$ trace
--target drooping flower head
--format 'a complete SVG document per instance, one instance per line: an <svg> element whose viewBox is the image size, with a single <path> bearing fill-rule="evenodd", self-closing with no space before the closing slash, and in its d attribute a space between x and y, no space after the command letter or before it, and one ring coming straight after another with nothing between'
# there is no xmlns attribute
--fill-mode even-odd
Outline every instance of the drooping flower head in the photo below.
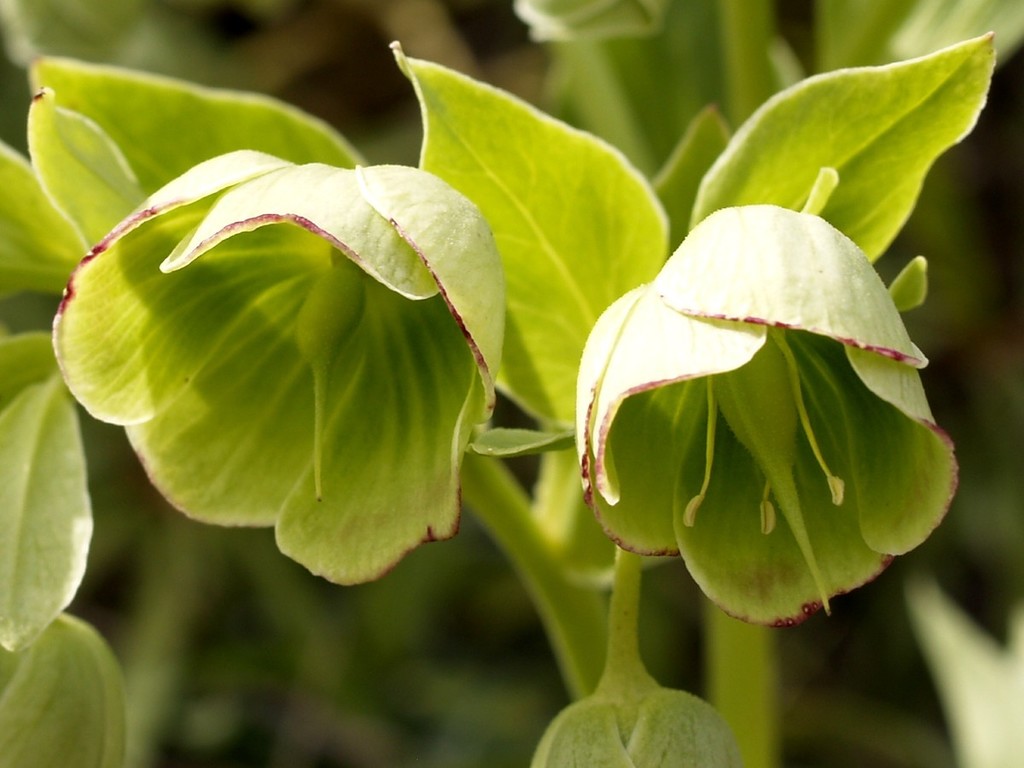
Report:
<svg viewBox="0 0 1024 768"><path fill-rule="evenodd" d="M956 485L956 465L950 440L933 421L917 372L927 361L909 338L891 297L864 254L846 237L818 216L767 205L722 209L694 229L652 283L629 292L609 308L595 326L584 352L578 388L577 441L587 494L607 532L624 547L647 554L680 554L703 591L730 614L760 623L795 624L837 595L869 581L895 557L919 545L944 516Z"/></svg>
<svg viewBox="0 0 1024 768"><path fill-rule="evenodd" d="M474 205L435 176L416 169L394 166L345 169L316 163L297 165L263 154L241 150L202 163L151 196L97 245L71 278L55 327L55 343L65 379L78 400L97 418L124 425L153 482L172 503L197 519L227 525L274 525L280 549L319 574L344 584L378 577L418 543L454 535L459 517L459 466L474 425L487 417L494 405L493 377L500 357L504 298L499 257L488 227Z"/></svg>

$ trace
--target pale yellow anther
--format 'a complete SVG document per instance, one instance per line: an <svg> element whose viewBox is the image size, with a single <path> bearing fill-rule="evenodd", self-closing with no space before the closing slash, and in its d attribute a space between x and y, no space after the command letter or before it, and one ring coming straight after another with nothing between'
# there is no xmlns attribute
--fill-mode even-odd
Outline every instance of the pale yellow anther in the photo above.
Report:
<svg viewBox="0 0 1024 768"><path fill-rule="evenodd" d="M827 480L831 495L833 504L838 506L843 503L845 486L844 481L830 470L823 456L811 425L809 416L804 402L796 362L788 345L781 333L773 336L786 361L791 386L801 425L817 462Z"/></svg>
<svg viewBox="0 0 1024 768"><path fill-rule="evenodd" d="M706 437L705 472L701 488L698 494L689 500L685 508L683 516L683 522L685 526L690 527L694 525L697 512L703 502L709 487L713 460L717 421L717 408L711 378L707 382L708 418Z"/></svg>
<svg viewBox="0 0 1024 768"><path fill-rule="evenodd" d="M760 504L761 528L761 532L766 535L771 533L774 529L776 524L776 513L775 508L769 498L771 488L769 483L766 482Z"/></svg>

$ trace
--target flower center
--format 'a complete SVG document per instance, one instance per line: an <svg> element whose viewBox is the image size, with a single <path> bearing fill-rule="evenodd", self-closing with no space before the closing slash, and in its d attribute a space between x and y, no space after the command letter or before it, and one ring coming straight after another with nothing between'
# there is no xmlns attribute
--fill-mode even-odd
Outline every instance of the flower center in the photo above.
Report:
<svg viewBox="0 0 1024 768"><path fill-rule="evenodd" d="M842 505L844 496L845 483L828 466L813 428L803 395L797 362L782 330L770 328L766 343L746 365L736 370L707 379L708 414L704 476L700 491L686 504L682 519L683 525L692 526L709 489L715 446L717 420L720 412L737 439L751 454L765 478L759 509L761 532L767 535L775 529L777 520L775 502L779 504L820 592L824 606L828 609L827 595L806 530L793 470L798 457L797 432L802 431L818 467L825 477L833 504Z"/></svg>

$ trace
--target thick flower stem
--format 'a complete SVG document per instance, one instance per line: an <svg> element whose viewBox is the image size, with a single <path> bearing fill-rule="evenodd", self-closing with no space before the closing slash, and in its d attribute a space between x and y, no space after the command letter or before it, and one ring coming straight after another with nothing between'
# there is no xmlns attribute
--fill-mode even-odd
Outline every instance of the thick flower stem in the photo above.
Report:
<svg viewBox="0 0 1024 768"><path fill-rule="evenodd" d="M705 613L706 641L706 666L708 699L729 724L737 738L745 768L778 768L781 764L778 724L776 636L772 628L744 623L729 616L708 601Z"/></svg>
<svg viewBox="0 0 1024 768"><path fill-rule="evenodd" d="M599 592L575 584L544 539L531 510L528 496L503 462L467 453L463 462L462 488L465 501L481 520L519 573L540 615L570 693L577 699L595 690L604 665L607 632L605 603Z"/></svg>
<svg viewBox="0 0 1024 768"><path fill-rule="evenodd" d="M600 682L602 692L623 694L627 692L656 687L655 683L648 673L639 654L638 629L642 557L619 548L616 553L614 579L609 612L609 629L607 659L606 667Z"/></svg>

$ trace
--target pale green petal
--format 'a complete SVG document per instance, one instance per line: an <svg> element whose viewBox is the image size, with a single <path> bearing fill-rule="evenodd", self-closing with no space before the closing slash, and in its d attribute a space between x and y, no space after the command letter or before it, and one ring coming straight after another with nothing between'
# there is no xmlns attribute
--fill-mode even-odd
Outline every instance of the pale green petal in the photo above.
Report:
<svg viewBox="0 0 1024 768"><path fill-rule="evenodd" d="M408 298L421 299L436 295L438 287L433 277L412 248L405 243L392 225L368 204L363 197L356 171L318 164L287 166L261 175L228 191L214 203L198 228L179 244L162 263L161 269L168 272L182 269L228 238L274 224L289 222L319 234L376 279Z"/></svg>
<svg viewBox="0 0 1024 768"><path fill-rule="evenodd" d="M923 355L911 341L888 292L866 257L850 239L819 217L774 206L756 205L718 210L695 228L667 263L653 284L670 306L686 314L807 330L831 337L848 345L866 349L921 367L926 363Z"/></svg>
<svg viewBox="0 0 1024 768"><path fill-rule="evenodd" d="M211 159L198 164L179 177L172 180L151 195L118 225L107 237L108 241L123 236L148 220L271 171L290 166L289 162L264 153L247 150L238 150Z"/></svg>
<svg viewBox="0 0 1024 768"><path fill-rule="evenodd" d="M356 170L363 194L369 204L393 226L419 257L438 286L442 296L465 334L480 367L489 411L494 405L494 380L500 366L505 320L501 299L504 294L504 282L500 257L492 234L477 208L466 198L454 192L451 187L430 173L402 166L375 166Z"/></svg>
<svg viewBox="0 0 1024 768"><path fill-rule="evenodd" d="M579 451L590 450L595 458L590 478L607 501L614 504L619 496L614 476L614 469L606 454L607 436L620 405L630 395L671 383L736 369L748 361L765 341L765 327L753 324L732 324L709 319L690 317L670 309L660 298L652 286L644 286L630 292L610 306L595 325L583 355L578 386L577 437Z"/></svg>

